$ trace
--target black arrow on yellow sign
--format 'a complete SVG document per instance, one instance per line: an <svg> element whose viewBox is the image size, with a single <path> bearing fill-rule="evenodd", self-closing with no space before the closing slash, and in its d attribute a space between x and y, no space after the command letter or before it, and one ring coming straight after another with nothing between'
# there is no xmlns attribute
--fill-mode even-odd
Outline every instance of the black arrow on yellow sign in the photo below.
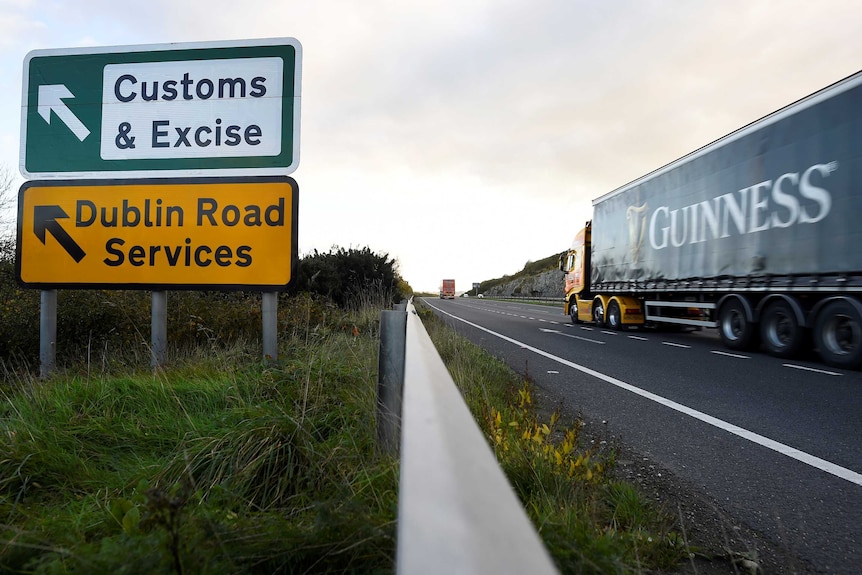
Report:
<svg viewBox="0 0 862 575"><path fill-rule="evenodd" d="M85 252L60 225L57 220L69 217L61 207L56 205L49 206L34 206L34 231L36 235L44 245L46 242L46 232L50 232L70 256L78 263L86 256Z"/></svg>

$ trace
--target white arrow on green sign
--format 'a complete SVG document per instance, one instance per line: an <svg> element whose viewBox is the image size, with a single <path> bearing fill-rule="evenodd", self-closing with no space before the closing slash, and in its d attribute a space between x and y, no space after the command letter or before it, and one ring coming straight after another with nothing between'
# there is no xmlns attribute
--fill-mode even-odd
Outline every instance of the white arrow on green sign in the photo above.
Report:
<svg viewBox="0 0 862 575"><path fill-rule="evenodd" d="M257 40L30 51L24 62L20 171L25 178L48 179L287 175L296 169L299 158L299 130L301 46L294 38Z"/></svg>
<svg viewBox="0 0 862 575"><path fill-rule="evenodd" d="M89 129L76 117L63 100L74 98L74 95L63 85L40 85L38 88L38 111L40 116L50 125L52 111L73 133L82 143L90 133Z"/></svg>

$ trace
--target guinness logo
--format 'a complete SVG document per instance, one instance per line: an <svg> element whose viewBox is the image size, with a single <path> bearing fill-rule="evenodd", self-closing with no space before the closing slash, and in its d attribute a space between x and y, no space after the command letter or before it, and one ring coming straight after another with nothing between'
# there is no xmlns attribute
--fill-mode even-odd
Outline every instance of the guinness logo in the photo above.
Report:
<svg viewBox="0 0 862 575"><path fill-rule="evenodd" d="M629 240L629 246L633 263L639 262L640 254L645 235L647 215L647 204L645 203L639 206L629 206L626 211L626 218L628 226Z"/></svg>

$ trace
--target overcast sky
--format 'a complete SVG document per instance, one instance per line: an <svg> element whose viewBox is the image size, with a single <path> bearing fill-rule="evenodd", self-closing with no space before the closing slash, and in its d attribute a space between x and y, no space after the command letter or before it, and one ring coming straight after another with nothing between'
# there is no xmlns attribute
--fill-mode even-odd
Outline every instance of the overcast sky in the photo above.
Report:
<svg viewBox="0 0 862 575"><path fill-rule="evenodd" d="M476 282L518 272L524 264L566 250L577 230L591 217L592 200L741 126L862 69L862 3L858 0L517 0L361 0L0 0L0 75L0 163L18 176L23 57L32 49L292 37L303 45L299 168L292 174L300 189L299 254L334 246L370 248L398 259L401 273L415 290L437 291L442 278L455 278L459 292Z"/></svg>

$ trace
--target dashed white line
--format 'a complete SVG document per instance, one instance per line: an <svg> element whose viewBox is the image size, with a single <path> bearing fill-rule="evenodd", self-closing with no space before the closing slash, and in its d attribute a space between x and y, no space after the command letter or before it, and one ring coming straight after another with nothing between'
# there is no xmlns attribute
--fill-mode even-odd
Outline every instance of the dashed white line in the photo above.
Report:
<svg viewBox="0 0 862 575"><path fill-rule="evenodd" d="M582 341L599 344L604 345L606 342L599 340L597 340L580 336L573 335L567 334L562 334L561 332L561 335L574 338Z"/></svg>
<svg viewBox="0 0 862 575"><path fill-rule="evenodd" d="M648 338L639 336L631 335L629 335L628 338L641 341L648 341Z"/></svg>
<svg viewBox="0 0 862 575"><path fill-rule="evenodd" d="M602 341L575 335L564 333L557 330L548 329L544 328L540 328L540 331L548 333L555 333L567 337L580 340L581 341L603 345L607 342Z"/></svg>
<svg viewBox="0 0 862 575"><path fill-rule="evenodd" d="M750 356L749 356L716 350L711 350L711 353L724 356L736 358L741 359L750 359Z"/></svg>
<svg viewBox="0 0 862 575"><path fill-rule="evenodd" d="M691 346L677 343L673 342L663 341L662 344L664 345L682 348L689 349L691 348Z"/></svg>
<svg viewBox="0 0 862 575"><path fill-rule="evenodd" d="M825 370L813 368L805 366L793 364L783 364L784 368L785 367L796 369L818 373L827 375L836 376L841 376L842 374Z"/></svg>

